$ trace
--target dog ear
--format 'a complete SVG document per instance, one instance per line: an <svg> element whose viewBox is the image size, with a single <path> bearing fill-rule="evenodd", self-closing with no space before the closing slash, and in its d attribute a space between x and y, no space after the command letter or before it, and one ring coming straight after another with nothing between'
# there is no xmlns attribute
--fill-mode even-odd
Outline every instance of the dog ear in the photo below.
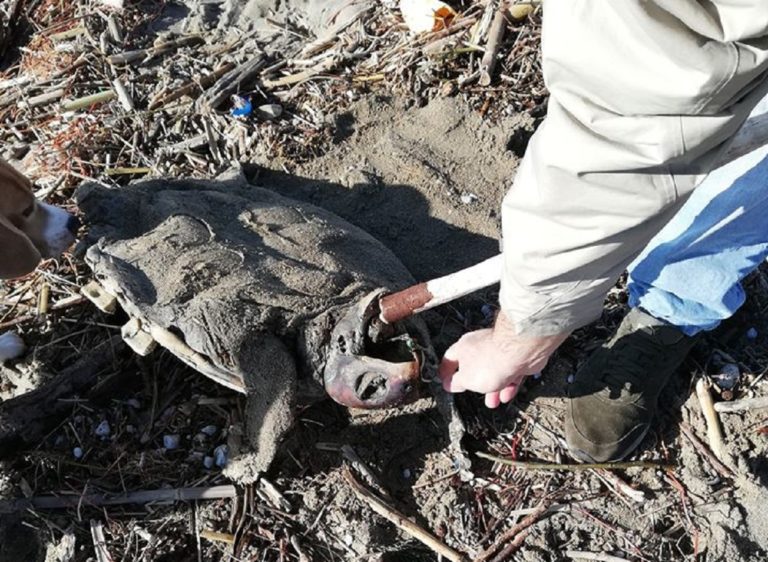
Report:
<svg viewBox="0 0 768 562"><path fill-rule="evenodd" d="M21 276L34 271L42 258L40 253L26 235L10 223L7 218L0 216L0 279L8 279Z"/></svg>

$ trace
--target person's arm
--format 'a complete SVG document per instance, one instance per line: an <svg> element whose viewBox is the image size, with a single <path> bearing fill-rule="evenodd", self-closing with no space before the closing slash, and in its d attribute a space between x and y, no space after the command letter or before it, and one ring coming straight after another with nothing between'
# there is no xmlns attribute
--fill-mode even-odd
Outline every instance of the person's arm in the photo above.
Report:
<svg viewBox="0 0 768 562"><path fill-rule="evenodd" d="M768 37L768 12L754 9L748 26L743 14L712 15L697 2L648 1L596 2L588 0L548 0L545 5L543 39L544 75L551 95L546 119L532 139L513 185L502 204L504 265L500 299L504 325L494 330L494 339L468 334L449 350L441 370L447 387L488 393L518 386L520 377L533 373L569 333L599 317L605 295L624 269L680 207L688 195L704 177L725 143L736 131L768 88L768 50L735 41L759 32ZM514 395L511 389L491 398L491 404ZM489 370L482 370L475 362L481 350Z"/></svg>

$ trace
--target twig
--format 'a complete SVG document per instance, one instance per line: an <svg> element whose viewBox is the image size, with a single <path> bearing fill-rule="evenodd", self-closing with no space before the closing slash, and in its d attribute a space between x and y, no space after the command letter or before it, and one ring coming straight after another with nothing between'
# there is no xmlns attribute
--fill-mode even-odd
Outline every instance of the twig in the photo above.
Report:
<svg viewBox="0 0 768 562"><path fill-rule="evenodd" d="M747 398L729 402L718 402L714 404L715 411L721 413L734 413L762 409L768 409L768 396L761 396L763 397Z"/></svg>
<svg viewBox="0 0 768 562"><path fill-rule="evenodd" d="M518 461L499 457L482 452L477 452L476 455L482 458L517 468L529 470L543 470L580 471L597 469L610 470L622 470L634 468L639 468L663 470L674 470L675 466L670 464L666 464L647 461L635 461L608 463L589 463L568 465L553 463Z"/></svg>
<svg viewBox="0 0 768 562"><path fill-rule="evenodd" d="M705 444L700 441L689 424L682 422L680 425L680 430L688 439L699 453L706 458L712 467L722 476L726 478L732 478L734 474L732 470L723 463L707 448Z"/></svg>
<svg viewBox="0 0 768 562"><path fill-rule="evenodd" d="M706 421L708 439L710 447L717 458L722 461L725 459L725 452L722 431L718 417L714 407L713 400L707 383L703 378L699 378L696 383L696 393L703 413Z"/></svg>
<svg viewBox="0 0 768 562"><path fill-rule="evenodd" d="M403 514L387 504L368 490L356 480L348 466L342 468L345 479L355 493L358 498L366 503L377 513L391 522L399 528L431 549L437 554L452 562L465 562L469 561L464 555L442 543L439 539L410 520Z"/></svg>
<svg viewBox="0 0 768 562"><path fill-rule="evenodd" d="M48 307L48 312L64 310L65 309L82 304L87 299L80 295L73 295L75 296L68 297L56 302ZM40 318L37 314L28 314L26 315L20 316L8 321L0 323L0 330L2 330Z"/></svg>
<svg viewBox="0 0 768 562"><path fill-rule="evenodd" d="M106 546L106 542L101 521L91 519L90 524L90 528L96 556L97 562L112 562L112 558L109 553Z"/></svg>
<svg viewBox="0 0 768 562"><path fill-rule="evenodd" d="M584 551L577 551L569 550L564 553L566 557L577 560L585 560L597 562L627 562L627 559L610 555L605 553L596 553Z"/></svg>
<svg viewBox="0 0 768 562"><path fill-rule="evenodd" d="M634 488L612 472L604 470L597 470L596 473L601 480L621 497L626 497L637 503L644 503L646 499L645 494L642 490Z"/></svg>
<svg viewBox="0 0 768 562"><path fill-rule="evenodd" d="M235 486L229 485L221 485L219 486L148 490L142 490L121 494L96 494L61 496L39 496L28 499L21 499L0 501L0 513L7 513L27 509L57 509L77 507L79 504L96 507L112 505L139 504L144 504L152 502L163 502L207 500L236 497L237 493Z"/></svg>
<svg viewBox="0 0 768 562"><path fill-rule="evenodd" d="M163 92L162 95L155 97L150 103L148 107L150 111L157 109L185 96L207 89L228 72L235 68L234 63L226 63L211 73L205 75L198 80L191 81L170 92Z"/></svg>
<svg viewBox="0 0 768 562"><path fill-rule="evenodd" d="M192 46L204 43L204 38L198 35L194 35L159 44L151 48L124 52L107 57L107 61L113 65L120 65L156 56L184 46Z"/></svg>
<svg viewBox="0 0 768 562"><path fill-rule="evenodd" d="M533 512L528 515L519 523L515 525L503 533L496 542L476 557L474 562L502 562L508 560L511 554L520 547L527 536L529 532L529 528L543 517L548 511L548 504L542 503L537 506ZM503 548L500 548L509 541L512 541ZM494 557L493 556L500 549L502 550Z"/></svg>
<svg viewBox="0 0 768 562"><path fill-rule="evenodd" d="M217 542L222 542L228 544L234 544L235 540L235 536L231 534L227 533L216 532L207 530L200 531L200 537L204 538L210 541Z"/></svg>
<svg viewBox="0 0 768 562"><path fill-rule="evenodd" d="M272 80L264 80L263 85L267 88L271 89L289 85L294 85L312 78L317 75L330 70L342 61L343 57L331 56L312 67L303 71Z"/></svg>

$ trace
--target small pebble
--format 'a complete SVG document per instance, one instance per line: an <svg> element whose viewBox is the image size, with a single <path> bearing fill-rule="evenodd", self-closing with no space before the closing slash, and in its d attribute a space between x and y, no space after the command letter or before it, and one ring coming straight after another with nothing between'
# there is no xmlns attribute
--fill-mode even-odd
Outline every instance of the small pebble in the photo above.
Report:
<svg viewBox="0 0 768 562"><path fill-rule="evenodd" d="M83 451L81 447L75 447L73 450L73 457L76 459L81 459L83 456Z"/></svg>
<svg viewBox="0 0 768 562"><path fill-rule="evenodd" d="M403 478L407 480L410 479L412 474L410 469L407 468L402 471Z"/></svg>
<svg viewBox="0 0 768 562"><path fill-rule="evenodd" d="M572 384L573 383L575 379L575 375L573 374L569 374L567 377L567 382L568 384Z"/></svg>
<svg viewBox="0 0 768 562"><path fill-rule="evenodd" d="M135 409L139 409L141 406L140 402L136 399L135 398L131 398L126 401L126 404L131 407Z"/></svg>
<svg viewBox="0 0 768 562"><path fill-rule="evenodd" d="M758 336L758 331L753 327L754 328L749 328L746 334L747 339L751 340L755 340Z"/></svg>
<svg viewBox="0 0 768 562"><path fill-rule="evenodd" d="M163 435L163 444L164 448L168 450L172 450L178 448L180 442L180 438L178 434Z"/></svg>
<svg viewBox="0 0 768 562"><path fill-rule="evenodd" d="M107 420L103 420L95 429L95 434L100 437L107 437L110 435L111 429L109 424Z"/></svg>
<svg viewBox="0 0 768 562"><path fill-rule="evenodd" d="M214 451L215 465L221 468L225 467L228 461L228 447L225 445L219 445Z"/></svg>
<svg viewBox="0 0 768 562"><path fill-rule="evenodd" d="M218 429L215 425L209 425L204 427L199 431L202 433L210 437L212 437L217 433Z"/></svg>
<svg viewBox="0 0 768 562"><path fill-rule="evenodd" d="M211 456L205 456L203 459L203 464L206 469L210 469L213 468L214 464L214 458Z"/></svg>
<svg viewBox="0 0 768 562"><path fill-rule="evenodd" d="M470 204L478 200L478 196L473 193L465 193L460 196L460 198L461 202L465 204Z"/></svg>

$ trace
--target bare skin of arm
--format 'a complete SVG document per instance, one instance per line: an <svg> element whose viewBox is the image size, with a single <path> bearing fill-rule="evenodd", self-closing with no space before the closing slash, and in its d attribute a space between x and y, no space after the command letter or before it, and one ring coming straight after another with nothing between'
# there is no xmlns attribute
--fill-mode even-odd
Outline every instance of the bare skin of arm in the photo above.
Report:
<svg viewBox="0 0 768 562"><path fill-rule="evenodd" d="M440 365L439 372L445 390L451 392L463 392L468 390L484 394L486 407L495 408L514 399L525 377L539 373L546 365L551 355L569 337L569 333L540 337L517 335L511 322L502 311L499 315L493 328L474 331L466 334L447 350Z"/></svg>

